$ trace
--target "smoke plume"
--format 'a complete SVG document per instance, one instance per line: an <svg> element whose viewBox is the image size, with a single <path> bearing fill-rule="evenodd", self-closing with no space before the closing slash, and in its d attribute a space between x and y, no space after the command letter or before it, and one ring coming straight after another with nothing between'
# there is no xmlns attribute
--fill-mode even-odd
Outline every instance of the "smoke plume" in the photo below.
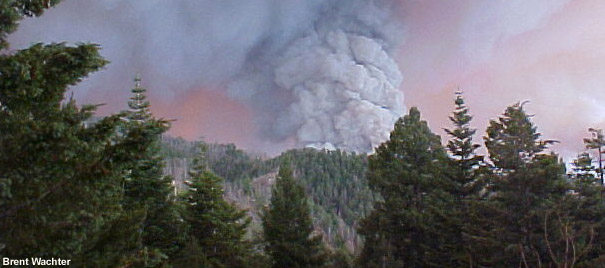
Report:
<svg viewBox="0 0 605 268"><path fill-rule="evenodd" d="M79 88L81 97L85 99L93 91L108 88L129 88L132 74L138 70L153 88L163 89L162 96L169 98L175 94L201 88L224 88L230 96L253 108L255 121L263 132L258 134L274 142L292 139L300 146L368 152L385 139L397 118L404 112L401 73L392 57L404 33L395 13L399 9L397 0L220 0L148 0L142 1L120 0L101 1L91 0L67 0L39 20L24 22L22 28L13 38L13 43L24 46L32 42L64 40L71 41L87 41L102 44L104 55L113 63L103 72L94 76Z"/></svg>

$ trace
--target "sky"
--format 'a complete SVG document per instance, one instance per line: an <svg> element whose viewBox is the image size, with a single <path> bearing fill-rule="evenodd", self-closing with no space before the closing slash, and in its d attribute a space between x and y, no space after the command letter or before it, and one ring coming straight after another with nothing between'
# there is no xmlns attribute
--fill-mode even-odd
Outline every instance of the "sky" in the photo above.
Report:
<svg viewBox="0 0 605 268"><path fill-rule="evenodd" d="M395 60L403 77L399 90L404 94L403 103L408 108L416 105L433 130L445 138L442 128L450 126L447 117L453 109L454 92L460 88L474 117L473 125L479 129L476 139L480 143L486 124L502 113L507 106L519 101L529 101L526 107L544 138L561 141L553 148L568 160L583 150L582 138L589 137L588 128L605 128L605 19L605 0L460 0L456 1L418 0L401 0L393 11L397 24L384 24L398 29L384 31L396 40L388 51ZM218 69L235 70L240 62L237 47L225 54L205 52L223 51L214 47L228 46L234 37L238 44L256 44L258 37L278 33L298 33L293 30L274 29L261 31L269 26L250 26L248 19L237 20L235 14L210 8L205 11L225 14L205 23L217 21L229 25L218 27L229 34L215 33L206 39L193 39L171 35L170 15L156 17L157 21L145 22L159 29L147 45L141 43L147 35L129 20L142 20L141 15L127 13L130 7L119 0L108 1L103 4L85 5L82 1L66 0L42 17L23 21L21 29L10 38L13 49L23 48L34 42L67 41L87 41L101 44L102 52L112 63L98 74L94 74L72 90L80 103L108 103L99 110L105 114L125 108L135 72L143 73L144 85L148 88L153 112L156 116L175 120L169 134L190 139L204 138L210 141L234 143L240 147L253 151L275 154L296 144L291 138L278 140L265 138L262 130L265 126L255 119L260 112L267 112L250 101L243 101L225 88L227 84L195 80L202 73L216 80L234 79L210 68L196 69L200 61L217 62ZM263 25L264 9L251 5L245 9L253 21ZM298 20L276 19L285 24L299 25L314 14L311 5L306 13L301 11ZM154 54L159 45L187 53L158 56ZM164 66L133 65L132 62L146 62L141 59L149 58ZM182 38L188 41L181 45L177 42L153 43L157 40ZM185 66L185 72L173 74L174 64ZM175 77L178 83L164 84L158 81ZM195 24L186 32L195 35ZM103 84L111 76L115 83ZM197 56L196 46L204 47Z"/></svg>
<svg viewBox="0 0 605 268"><path fill-rule="evenodd" d="M605 31L605 2L596 0L552 1L407 1L403 16L409 29L407 42L403 45L399 59L404 78L403 89L406 94L406 104L419 107L435 131L448 124L446 116L451 110L452 92L459 88L464 92L468 105L475 116L474 123L482 134L489 120L495 118L504 111L505 107L518 101L529 101L526 107L544 138L561 141L552 148L569 160L583 150L582 138L588 137L587 128L605 128Z"/></svg>

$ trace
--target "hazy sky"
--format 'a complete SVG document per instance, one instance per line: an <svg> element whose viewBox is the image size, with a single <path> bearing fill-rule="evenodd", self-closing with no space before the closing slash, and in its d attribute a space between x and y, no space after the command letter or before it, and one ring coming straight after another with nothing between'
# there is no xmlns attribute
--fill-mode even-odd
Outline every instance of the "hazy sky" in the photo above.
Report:
<svg viewBox="0 0 605 268"><path fill-rule="evenodd" d="M442 127L450 127L446 117L453 110L452 95L458 87L464 92L480 137L489 119L495 118L509 105L519 101L529 100L527 107L544 138L562 141L554 148L568 159L583 150L582 137L589 137L586 130L590 127L605 127L605 16L605 1L599 0L408 0L402 1L399 15L402 22L400 36L403 40L395 55L403 75L402 89L407 107L418 106L434 131L443 135ZM248 149L275 153L291 144L287 141L277 144L266 141L257 134L260 127L253 122L252 108L228 97L224 91L206 86L196 86L195 81L185 81L182 86L187 90L164 91L154 88L155 84L147 84L153 112L160 117L176 119L169 134L193 139L203 136L212 141L231 142ZM13 37L13 48L23 47L34 41L91 41L102 45L104 54L112 60L105 73L111 73L112 67L127 64L128 59L116 58L118 50L137 54L137 44L115 42L109 28L120 22L107 17L111 23L96 25L97 21L87 21L87 12L99 12L90 7L78 7L74 0L67 0L42 18L27 20ZM119 74L125 82L108 89L98 85L104 74L92 75L80 91L74 89L77 99L82 103L110 103L100 110L105 113L125 108L131 78L137 71L145 74L145 66L139 66L142 70ZM57 22L63 8L83 8L81 14L68 13L72 24L68 27ZM47 34L50 28L53 33L65 29L65 35ZM124 25L122 31L127 35L129 25ZM178 59L188 65L186 57ZM87 30L73 30L76 26Z"/></svg>
<svg viewBox="0 0 605 268"><path fill-rule="evenodd" d="M419 107L435 131L447 124L446 115L450 112L452 93L457 87L464 91L471 111L475 116L474 124L483 131L489 119L494 118L504 110L506 106L518 101L530 100L526 110L535 115L534 120L544 137L562 142L554 148L567 158L575 155L583 149L582 138L587 136L588 127L605 127L605 38L605 1L595 0L533 0L529 1L407 1L403 17L409 28L399 61L405 80L403 87L408 105L415 105Z"/></svg>

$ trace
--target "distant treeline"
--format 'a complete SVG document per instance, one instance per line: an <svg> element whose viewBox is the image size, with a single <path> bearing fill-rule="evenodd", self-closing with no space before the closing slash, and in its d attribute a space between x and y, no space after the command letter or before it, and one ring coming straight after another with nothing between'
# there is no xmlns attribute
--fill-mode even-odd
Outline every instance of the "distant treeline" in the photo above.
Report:
<svg viewBox="0 0 605 268"><path fill-rule="evenodd" d="M356 230L359 220L368 214L377 195L371 192L364 177L367 170L367 155L351 153L338 150L332 151L311 149L311 148L289 150L274 158L265 158L251 155L237 148L231 144L208 144L201 141L193 142L167 136L162 139L162 152L169 165L177 159L190 163L199 156L194 147L201 145L206 147L203 157L207 160L209 169L226 180L227 195L245 204L254 219L251 226L253 233L260 227L259 218L263 207L268 204L270 196L270 189L266 189L259 185L262 176L271 176L276 173L281 162L285 159L289 159L296 179L303 185L310 199L311 212L314 222L324 235L324 240L337 249L347 247L351 250L358 250L361 242ZM185 177L179 177L177 171L174 180L178 182L188 179Z"/></svg>

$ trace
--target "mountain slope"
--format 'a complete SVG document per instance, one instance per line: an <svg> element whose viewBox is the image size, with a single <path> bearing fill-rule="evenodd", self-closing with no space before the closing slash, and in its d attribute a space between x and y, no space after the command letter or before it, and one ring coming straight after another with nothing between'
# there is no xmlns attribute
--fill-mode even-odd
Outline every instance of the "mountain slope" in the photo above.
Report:
<svg viewBox="0 0 605 268"><path fill-rule="evenodd" d="M271 191L279 165L284 157L288 157L293 165L295 177L304 185L310 200L314 222L316 229L324 234L324 240L336 248L345 247L352 251L356 251L360 243L356 230L358 221L370 211L375 197L368 187L365 178L367 167L367 156L347 152L318 150L308 148L290 150L275 158L267 159L251 155L230 144L209 144L205 157L213 171L225 179L225 197L242 208L247 209L253 220L252 233L260 233L260 211L269 202ZM184 190L182 182L188 178L187 170L196 154L195 143L169 137L163 137L163 148L166 164L165 172L173 177L178 189Z"/></svg>

